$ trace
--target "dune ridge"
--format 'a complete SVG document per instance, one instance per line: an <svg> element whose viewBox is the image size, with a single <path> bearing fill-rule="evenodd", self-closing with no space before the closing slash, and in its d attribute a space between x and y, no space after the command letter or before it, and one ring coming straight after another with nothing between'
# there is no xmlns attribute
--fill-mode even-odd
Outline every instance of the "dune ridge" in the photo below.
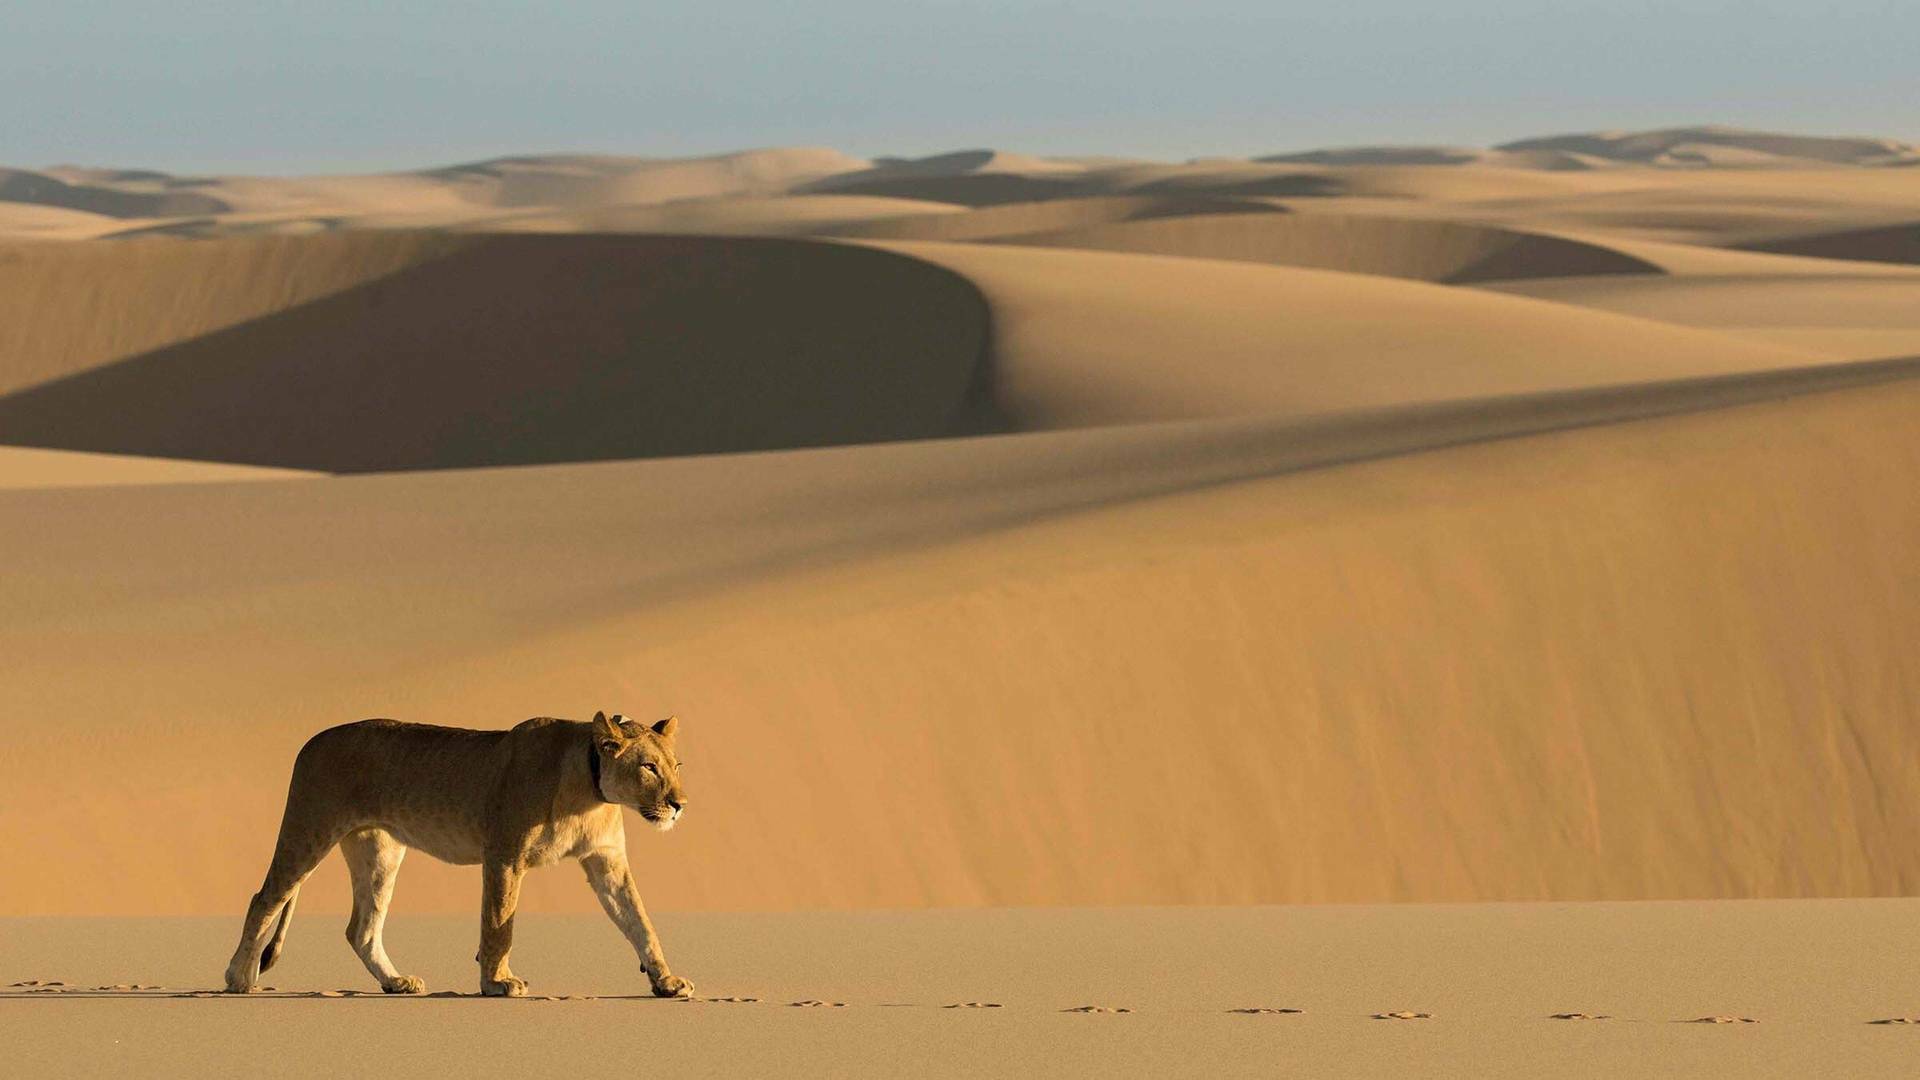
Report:
<svg viewBox="0 0 1920 1080"><path fill-rule="evenodd" d="M1001 237L1001 242L1024 245L1185 256L1288 265L1455 284L1521 279L1659 273L1659 267L1608 247L1539 234L1429 220L1317 213L1267 215L1257 220L1200 214Z"/></svg>

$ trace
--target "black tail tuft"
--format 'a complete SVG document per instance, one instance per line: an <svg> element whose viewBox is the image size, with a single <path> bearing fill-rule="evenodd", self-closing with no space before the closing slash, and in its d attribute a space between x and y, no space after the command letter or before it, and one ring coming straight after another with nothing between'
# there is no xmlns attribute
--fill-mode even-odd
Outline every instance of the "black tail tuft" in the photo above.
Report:
<svg viewBox="0 0 1920 1080"><path fill-rule="evenodd" d="M280 940L273 940L268 943L263 950L260 963L260 970L263 974L272 967L279 957L282 950Z"/></svg>

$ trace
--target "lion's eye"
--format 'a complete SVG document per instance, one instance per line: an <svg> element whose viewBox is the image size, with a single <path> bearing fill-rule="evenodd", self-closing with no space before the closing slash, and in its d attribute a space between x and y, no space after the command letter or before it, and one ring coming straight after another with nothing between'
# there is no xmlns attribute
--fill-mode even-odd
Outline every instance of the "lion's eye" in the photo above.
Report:
<svg viewBox="0 0 1920 1080"><path fill-rule="evenodd" d="M642 768L658 776L658 769L652 762L642 763Z"/></svg>

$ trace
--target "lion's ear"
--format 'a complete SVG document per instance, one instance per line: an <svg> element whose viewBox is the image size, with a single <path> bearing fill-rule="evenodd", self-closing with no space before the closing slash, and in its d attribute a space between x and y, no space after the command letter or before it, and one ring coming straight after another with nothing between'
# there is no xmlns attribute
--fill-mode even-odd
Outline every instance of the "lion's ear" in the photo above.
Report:
<svg viewBox="0 0 1920 1080"><path fill-rule="evenodd" d="M670 716L653 725L652 729L655 733L664 738L672 738L677 730L678 722L677 716Z"/></svg>
<svg viewBox="0 0 1920 1080"><path fill-rule="evenodd" d="M617 741L625 741L628 737L627 733L603 711L596 711L592 723L595 739L611 739Z"/></svg>

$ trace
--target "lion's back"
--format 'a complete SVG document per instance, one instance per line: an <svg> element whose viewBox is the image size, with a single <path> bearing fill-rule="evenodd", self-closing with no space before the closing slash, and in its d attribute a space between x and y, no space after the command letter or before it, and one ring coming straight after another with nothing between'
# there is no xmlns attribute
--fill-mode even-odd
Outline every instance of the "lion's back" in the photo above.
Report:
<svg viewBox="0 0 1920 1080"><path fill-rule="evenodd" d="M308 739L296 756L288 803L303 803L318 809L348 813L431 812L473 812L499 775L501 742L508 732L451 728L377 718L327 728Z"/></svg>

